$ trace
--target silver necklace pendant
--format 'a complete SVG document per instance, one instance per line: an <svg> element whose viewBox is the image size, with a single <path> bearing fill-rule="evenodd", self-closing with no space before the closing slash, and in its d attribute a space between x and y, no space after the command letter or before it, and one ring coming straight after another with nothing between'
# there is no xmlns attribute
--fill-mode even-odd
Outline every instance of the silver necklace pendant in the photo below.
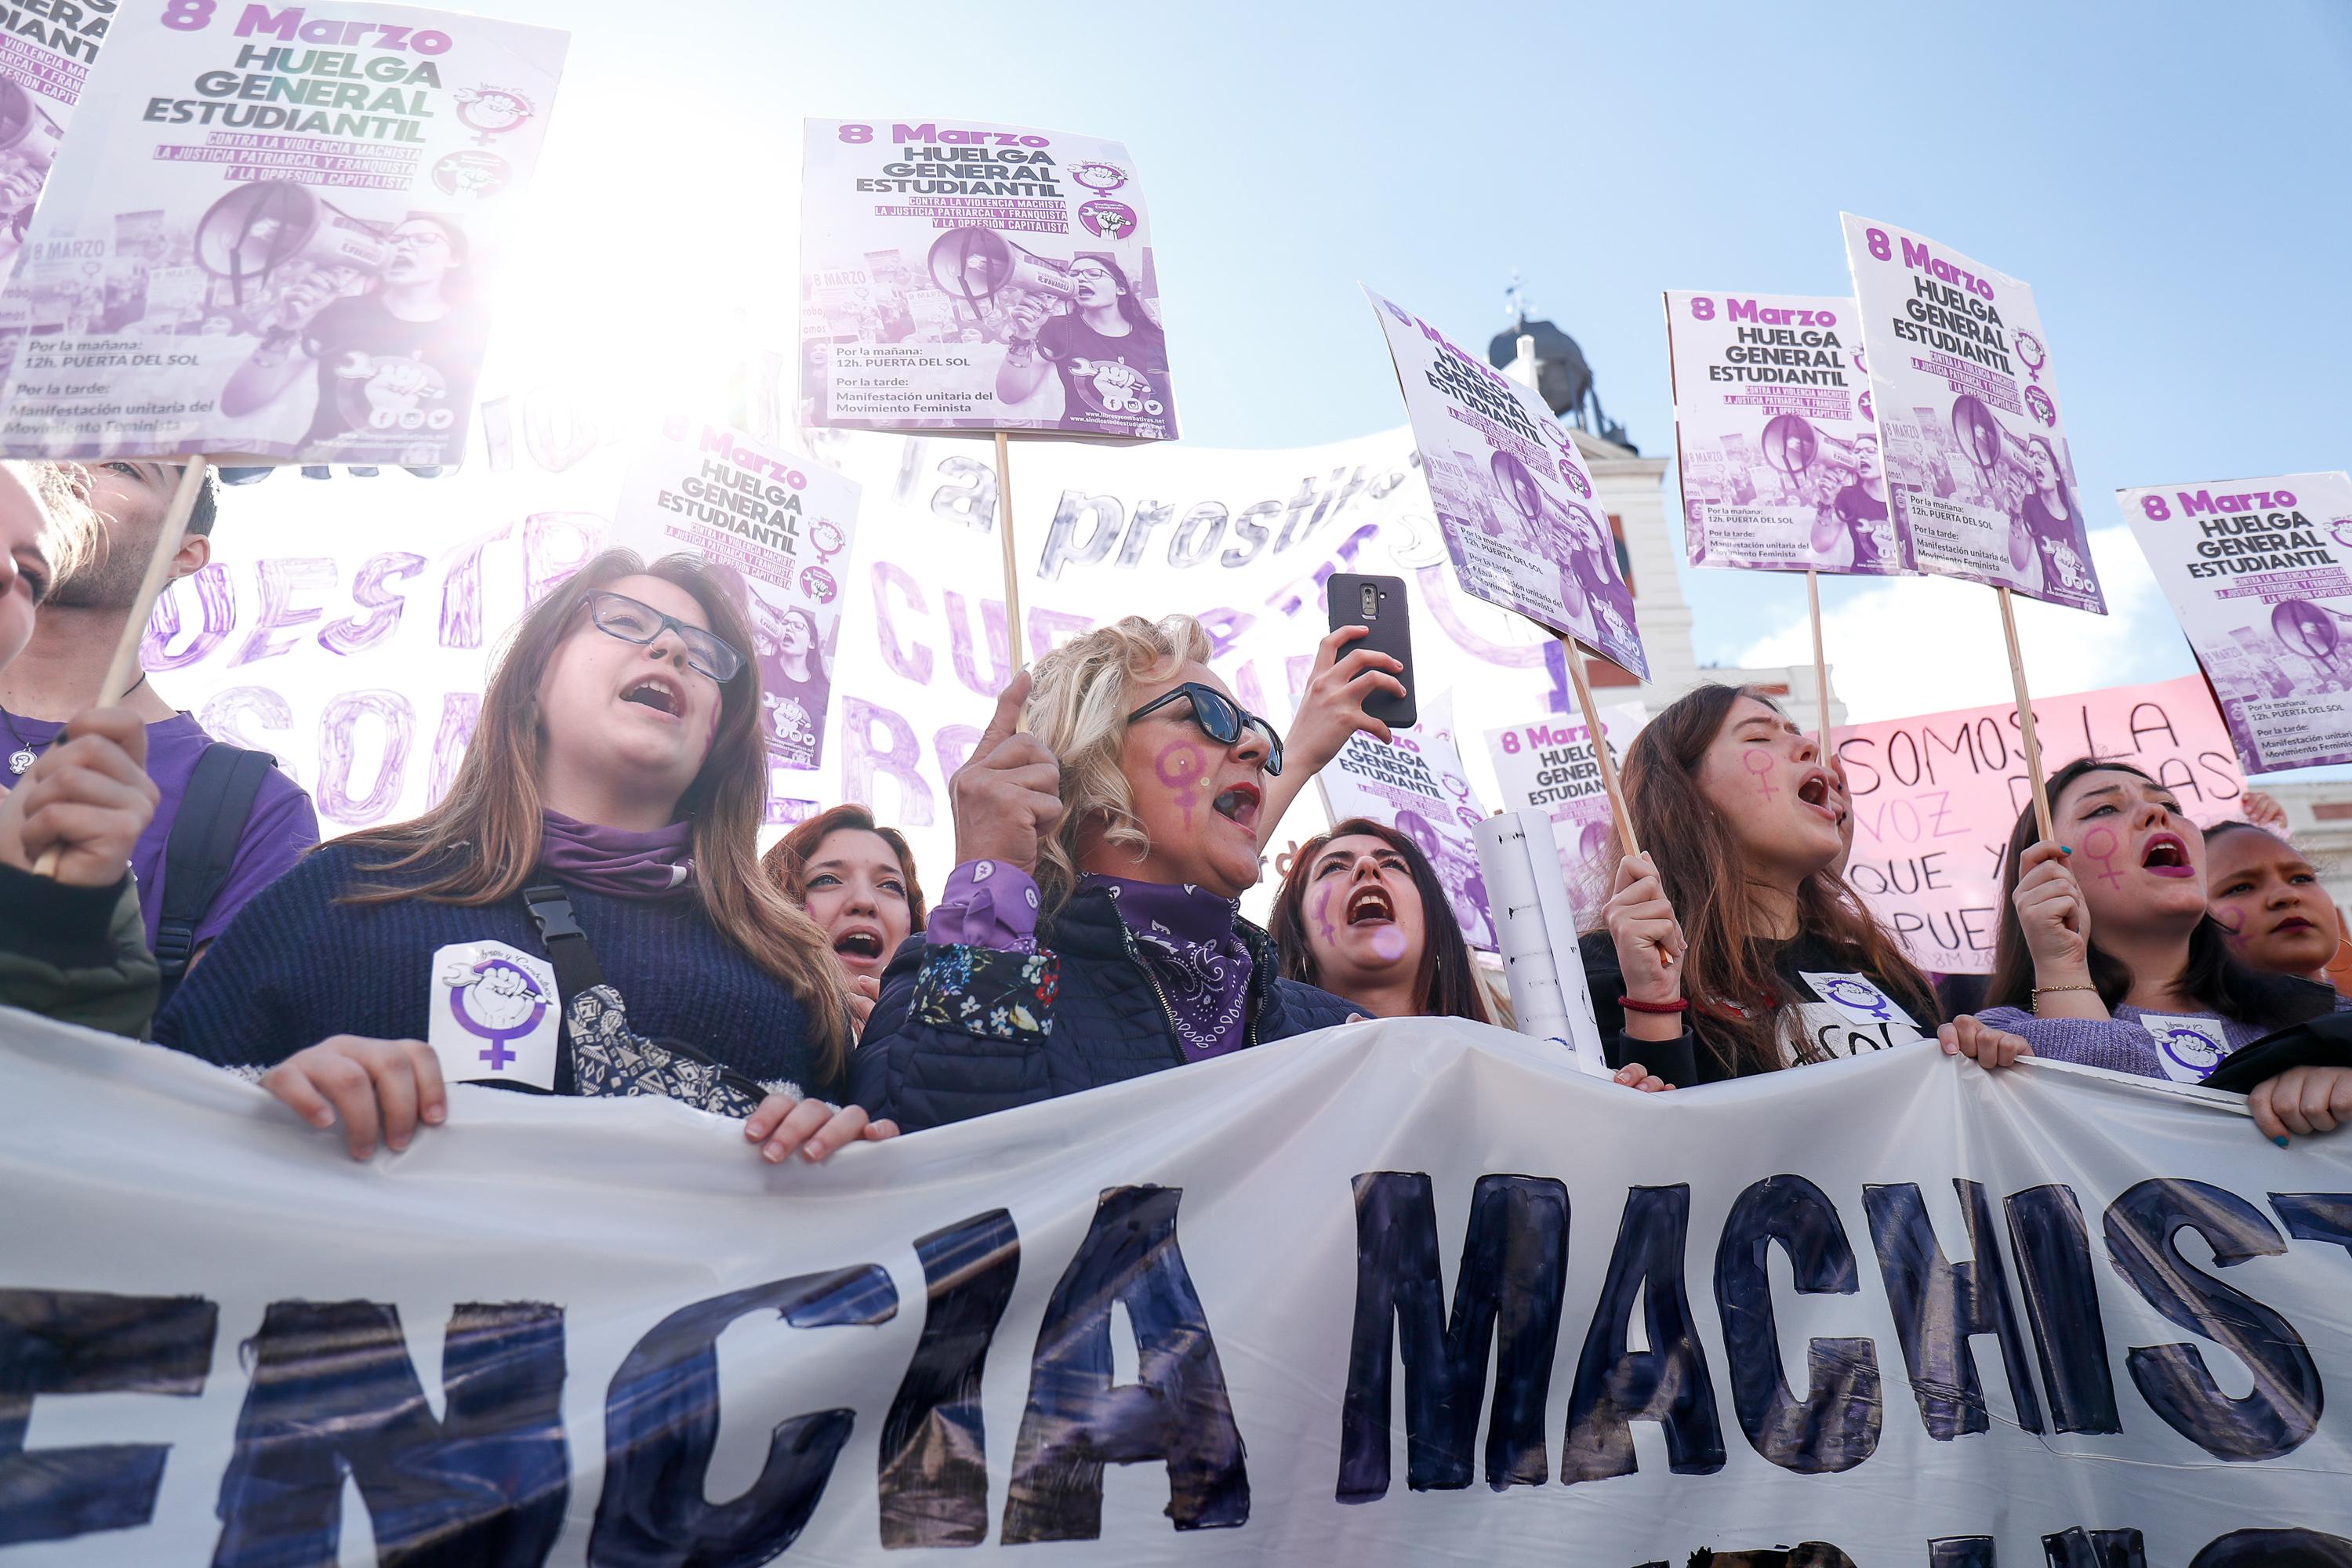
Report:
<svg viewBox="0 0 2352 1568"><path fill-rule="evenodd" d="M8 759L9 771L15 775L23 775L36 762L36 754L27 747L19 747Z"/></svg>

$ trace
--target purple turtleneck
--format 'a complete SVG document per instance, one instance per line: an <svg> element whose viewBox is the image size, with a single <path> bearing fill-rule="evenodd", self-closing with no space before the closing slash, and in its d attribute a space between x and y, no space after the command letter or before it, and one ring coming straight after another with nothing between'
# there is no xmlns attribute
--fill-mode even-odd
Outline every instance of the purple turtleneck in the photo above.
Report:
<svg viewBox="0 0 2352 1568"><path fill-rule="evenodd" d="M650 832L620 829L582 822L549 809L543 812L542 865L562 881L583 890L618 898L661 899L685 892L692 885L691 824L681 822Z"/></svg>

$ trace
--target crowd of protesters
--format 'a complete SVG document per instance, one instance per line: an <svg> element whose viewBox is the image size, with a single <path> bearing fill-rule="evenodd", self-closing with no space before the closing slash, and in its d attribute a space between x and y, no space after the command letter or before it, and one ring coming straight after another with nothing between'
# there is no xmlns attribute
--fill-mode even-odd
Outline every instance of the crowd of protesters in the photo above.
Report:
<svg viewBox="0 0 2352 1568"><path fill-rule="evenodd" d="M1403 691L1402 667L1346 629L1322 640L1288 734L1244 707L1210 665L1211 638L1191 616L1123 620L1076 635L1013 679L951 785L955 860L928 900L906 838L854 803L817 813L760 856L770 714L754 630L723 579L688 559L601 553L528 613L502 647L455 782L425 815L321 844L308 797L265 756L217 742L147 683L90 707L181 474L171 464L0 465L0 720L9 753L0 795L0 1004L156 1042L249 1077L358 1158L404 1146L453 1112L430 1032L436 986L482 984L478 1005L561 1020L544 1093L667 1096L740 1120L753 1158L821 1160L843 1148L1100 1088L1357 1020L1433 1016L1508 1026L1509 1007L1456 927L1437 868L1395 826L1351 818L1294 850L1264 931L1239 914L1286 808L1355 732L1390 739L1366 700ZM2124 763L2085 758L2049 779L2054 841L2022 814L2003 857L2003 913L1983 1006L1958 1016L1843 879L1853 818L1838 767L1762 693L1706 684L1666 707L1628 749L1622 787L1642 854L1612 854L1607 900L1580 949L1614 1081L1656 1093L1931 1040L1990 1069L2037 1056L2151 1077L2234 1083L2276 1142L2352 1118L2345 1047L2309 1026L2351 1005L2326 981L2344 935L2315 869L2270 820L2197 827L2161 784ZM218 503L208 474L172 574L205 566ZM446 974L448 953L517 953Z"/></svg>

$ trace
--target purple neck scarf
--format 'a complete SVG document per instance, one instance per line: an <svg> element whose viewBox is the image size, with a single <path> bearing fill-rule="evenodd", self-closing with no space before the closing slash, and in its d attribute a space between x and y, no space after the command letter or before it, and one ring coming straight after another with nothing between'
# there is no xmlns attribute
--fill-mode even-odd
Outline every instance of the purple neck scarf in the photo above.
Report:
<svg viewBox="0 0 2352 1568"><path fill-rule="evenodd" d="M1089 874L1079 878L1079 890L1101 889L1112 899L1118 916L1134 938L1168 1005L1181 1047L1188 1060L1202 1060L1237 1049L1246 1043L1253 955L1235 927L1239 901L1219 897L1192 885L1167 885Z"/></svg>
<svg viewBox="0 0 2352 1568"><path fill-rule="evenodd" d="M692 885L691 824L680 822L652 832L625 830L582 822L548 809L544 814L541 864L559 879L577 889L623 899L661 899L686 892Z"/></svg>

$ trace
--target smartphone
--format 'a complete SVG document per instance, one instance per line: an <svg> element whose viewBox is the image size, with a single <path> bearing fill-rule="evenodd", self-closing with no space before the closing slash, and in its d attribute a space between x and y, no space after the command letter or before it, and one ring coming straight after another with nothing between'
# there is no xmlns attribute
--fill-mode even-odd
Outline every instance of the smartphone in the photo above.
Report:
<svg viewBox="0 0 2352 1568"><path fill-rule="evenodd" d="M1406 689L1402 698L1384 689L1375 691L1364 701L1364 712L1395 729L1410 728L1417 722L1416 682L1414 677L1410 637L1408 599L1403 578L1391 575L1334 574L1327 583L1330 630L1351 625L1367 626L1370 634L1346 646L1349 651L1367 647L1392 657L1403 667L1397 676Z"/></svg>

